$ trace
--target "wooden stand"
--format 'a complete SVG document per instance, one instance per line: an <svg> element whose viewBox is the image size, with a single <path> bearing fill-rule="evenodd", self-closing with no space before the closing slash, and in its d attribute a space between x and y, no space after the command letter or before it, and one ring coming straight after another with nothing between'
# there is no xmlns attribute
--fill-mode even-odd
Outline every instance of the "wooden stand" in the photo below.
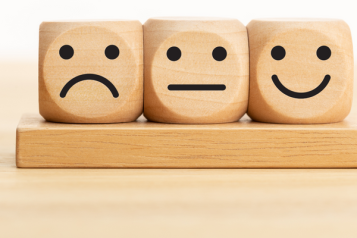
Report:
<svg viewBox="0 0 357 238"><path fill-rule="evenodd" d="M290 125L268 124L253 122L246 117L239 122L225 124L203 125L188 125L164 124L148 122L142 117L136 122L116 124L93 124L88 125L52 123L47 122L38 115L26 115L21 119L17 131L17 139L16 160L18 167L27 168L51 167L66 168L210 168L357 168L357 113L352 113L344 122L332 124L308 125Z"/></svg>

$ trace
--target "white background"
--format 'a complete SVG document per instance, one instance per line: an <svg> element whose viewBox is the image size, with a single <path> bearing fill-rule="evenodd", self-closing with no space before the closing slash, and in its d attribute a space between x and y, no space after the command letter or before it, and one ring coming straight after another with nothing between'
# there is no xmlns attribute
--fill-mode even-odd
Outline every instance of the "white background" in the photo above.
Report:
<svg viewBox="0 0 357 238"><path fill-rule="evenodd" d="M350 26L354 40L355 46L357 42L357 5L356 0L341 0L337 1L325 0L300 0L296 1L280 0L247 0L243 1L235 0L199 0L201 1L189 0L172 1L166 0L74 0L16 0L8 1L2 0L0 4L0 26L1 31L0 44L0 60L37 60L38 54L38 32L39 24L43 21L53 20L84 19L136 19L144 23L148 18L158 16L208 16L227 17L238 18L244 25L248 24L251 19L265 17L308 17L339 18L345 20Z"/></svg>

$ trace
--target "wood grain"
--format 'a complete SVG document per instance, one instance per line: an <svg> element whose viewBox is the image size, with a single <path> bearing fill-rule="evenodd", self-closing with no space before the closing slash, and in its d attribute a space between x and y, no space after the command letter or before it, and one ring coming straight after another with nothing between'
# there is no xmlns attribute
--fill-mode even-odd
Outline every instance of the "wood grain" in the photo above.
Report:
<svg viewBox="0 0 357 238"><path fill-rule="evenodd" d="M108 167L129 168L348 168L357 167L357 121L355 112L349 119L341 123L314 125L284 125L253 122L247 119L234 123L206 125L179 125L148 122L142 117L138 122L122 124L96 125L76 125L45 122L39 115L26 115L21 119L17 132L17 167Z"/></svg>
<svg viewBox="0 0 357 238"><path fill-rule="evenodd" d="M144 116L152 121L168 123L197 124L222 123L238 121L247 111L248 103L249 79L249 58L248 39L246 27L236 19L219 18L166 17L162 18L151 18L144 25L144 55L145 73L144 96ZM194 90L183 89L179 90L169 89L174 86L187 87L192 84L199 88ZM215 90L204 90L202 85L215 86L219 85L223 89ZM179 52L179 58L171 59L170 52L174 49ZM219 57L225 54L225 57ZM218 57L214 57L217 53Z"/></svg>
<svg viewBox="0 0 357 238"><path fill-rule="evenodd" d="M142 25L139 21L127 20L119 20L117 21L75 21L43 22L40 27L39 58L39 102L40 114L48 121L72 123L107 123L135 121L142 113L143 109L143 36Z"/></svg>
<svg viewBox="0 0 357 238"><path fill-rule="evenodd" d="M257 19L250 22L247 26L249 36L250 54L250 85L248 115L256 121L274 123L303 124L341 122L349 113L352 105L354 72L353 51L351 32L348 25L343 20L327 19ZM280 50L284 52L279 56Z"/></svg>
<svg viewBox="0 0 357 238"><path fill-rule="evenodd" d="M315 237L334 238L338 237L355 238L357 218L357 169L351 169L215 169L69 169L16 169L15 148L15 131L22 112L38 112L37 75L37 63L0 62L3 76L0 80L0 106L3 113L0 117L0 217L1 237L11 238L34 237L40 238L117 237L135 238L140 237L170 237L174 238L191 237L215 238L220 237L265 237L288 238ZM352 114L357 108L355 103Z"/></svg>

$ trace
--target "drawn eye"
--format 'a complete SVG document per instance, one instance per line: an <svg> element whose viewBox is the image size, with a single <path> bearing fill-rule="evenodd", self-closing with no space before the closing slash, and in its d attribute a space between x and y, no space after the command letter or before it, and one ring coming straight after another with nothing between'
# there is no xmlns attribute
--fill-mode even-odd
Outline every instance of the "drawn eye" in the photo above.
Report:
<svg viewBox="0 0 357 238"><path fill-rule="evenodd" d="M59 51L59 55L64 59L67 60L73 57L74 53L74 52L73 48L69 45L65 45L61 47Z"/></svg>
<svg viewBox="0 0 357 238"><path fill-rule="evenodd" d="M108 59L113 60L117 58L119 56L120 52L118 47L114 45L109 45L105 50L105 54Z"/></svg>
<svg viewBox="0 0 357 238"><path fill-rule="evenodd" d="M227 52L225 48L221 47L217 47L213 50L212 54L213 58L217 61L223 61L227 56Z"/></svg>
<svg viewBox="0 0 357 238"><path fill-rule="evenodd" d="M286 53L285 49L281 46L276 46L272 49L271 54L272 58L278 61L284 59L286 55Z"/></svg>
<svg viewBox="0 0 357 238"><path fill-rule="evenodd" d="M331 52L330 48L326 46L322 46L318 48L317 53L317 57L321 60L328 60L331 56L332 53Z"/></svg>
<svg viewBox="0 0 357 238"><path fill-rule="evenodd" d="M170 48L167 51L167 58L172 61L176 61L180 59L181 57L181 50L177 47L174 46Z"/></svg>

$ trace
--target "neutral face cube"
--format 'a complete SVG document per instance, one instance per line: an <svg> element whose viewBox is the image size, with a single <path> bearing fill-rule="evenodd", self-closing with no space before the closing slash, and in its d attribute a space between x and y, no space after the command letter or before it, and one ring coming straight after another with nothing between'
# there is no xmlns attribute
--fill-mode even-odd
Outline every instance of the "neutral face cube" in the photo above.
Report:
<svg viewBox="0 0 357 238"><path fill-rule="evenodd" d="M143 37L142 26L139 21L127 21L80 22L43 22L40 27L39 66L39 96L40 114L47 120L56 122L79 123L103 123L128 122L137 119L143 110Z"/></svg>
<svg viewBox="0 0 357 238"><path fill-rule="evenodd" d="M340 20L318 19L264 19L251 21L247 26L249 38L250 52L250 88L248 114L253 120L264 122L279 123L290 123L299 124L339 122L347 116L351 109L353 89L353 50L350 30L347 24Z"/></svg>
<svg viewBox="0 0 357 238"><path fill-rule="evenodd" d="M144 25L145 76L144 91L144 114L149 120L168 123L221 123L237 121L244 115L247 109L249 84L249 55L247 33L245 26L235 19L208 18L151 18Z"/></svg>

